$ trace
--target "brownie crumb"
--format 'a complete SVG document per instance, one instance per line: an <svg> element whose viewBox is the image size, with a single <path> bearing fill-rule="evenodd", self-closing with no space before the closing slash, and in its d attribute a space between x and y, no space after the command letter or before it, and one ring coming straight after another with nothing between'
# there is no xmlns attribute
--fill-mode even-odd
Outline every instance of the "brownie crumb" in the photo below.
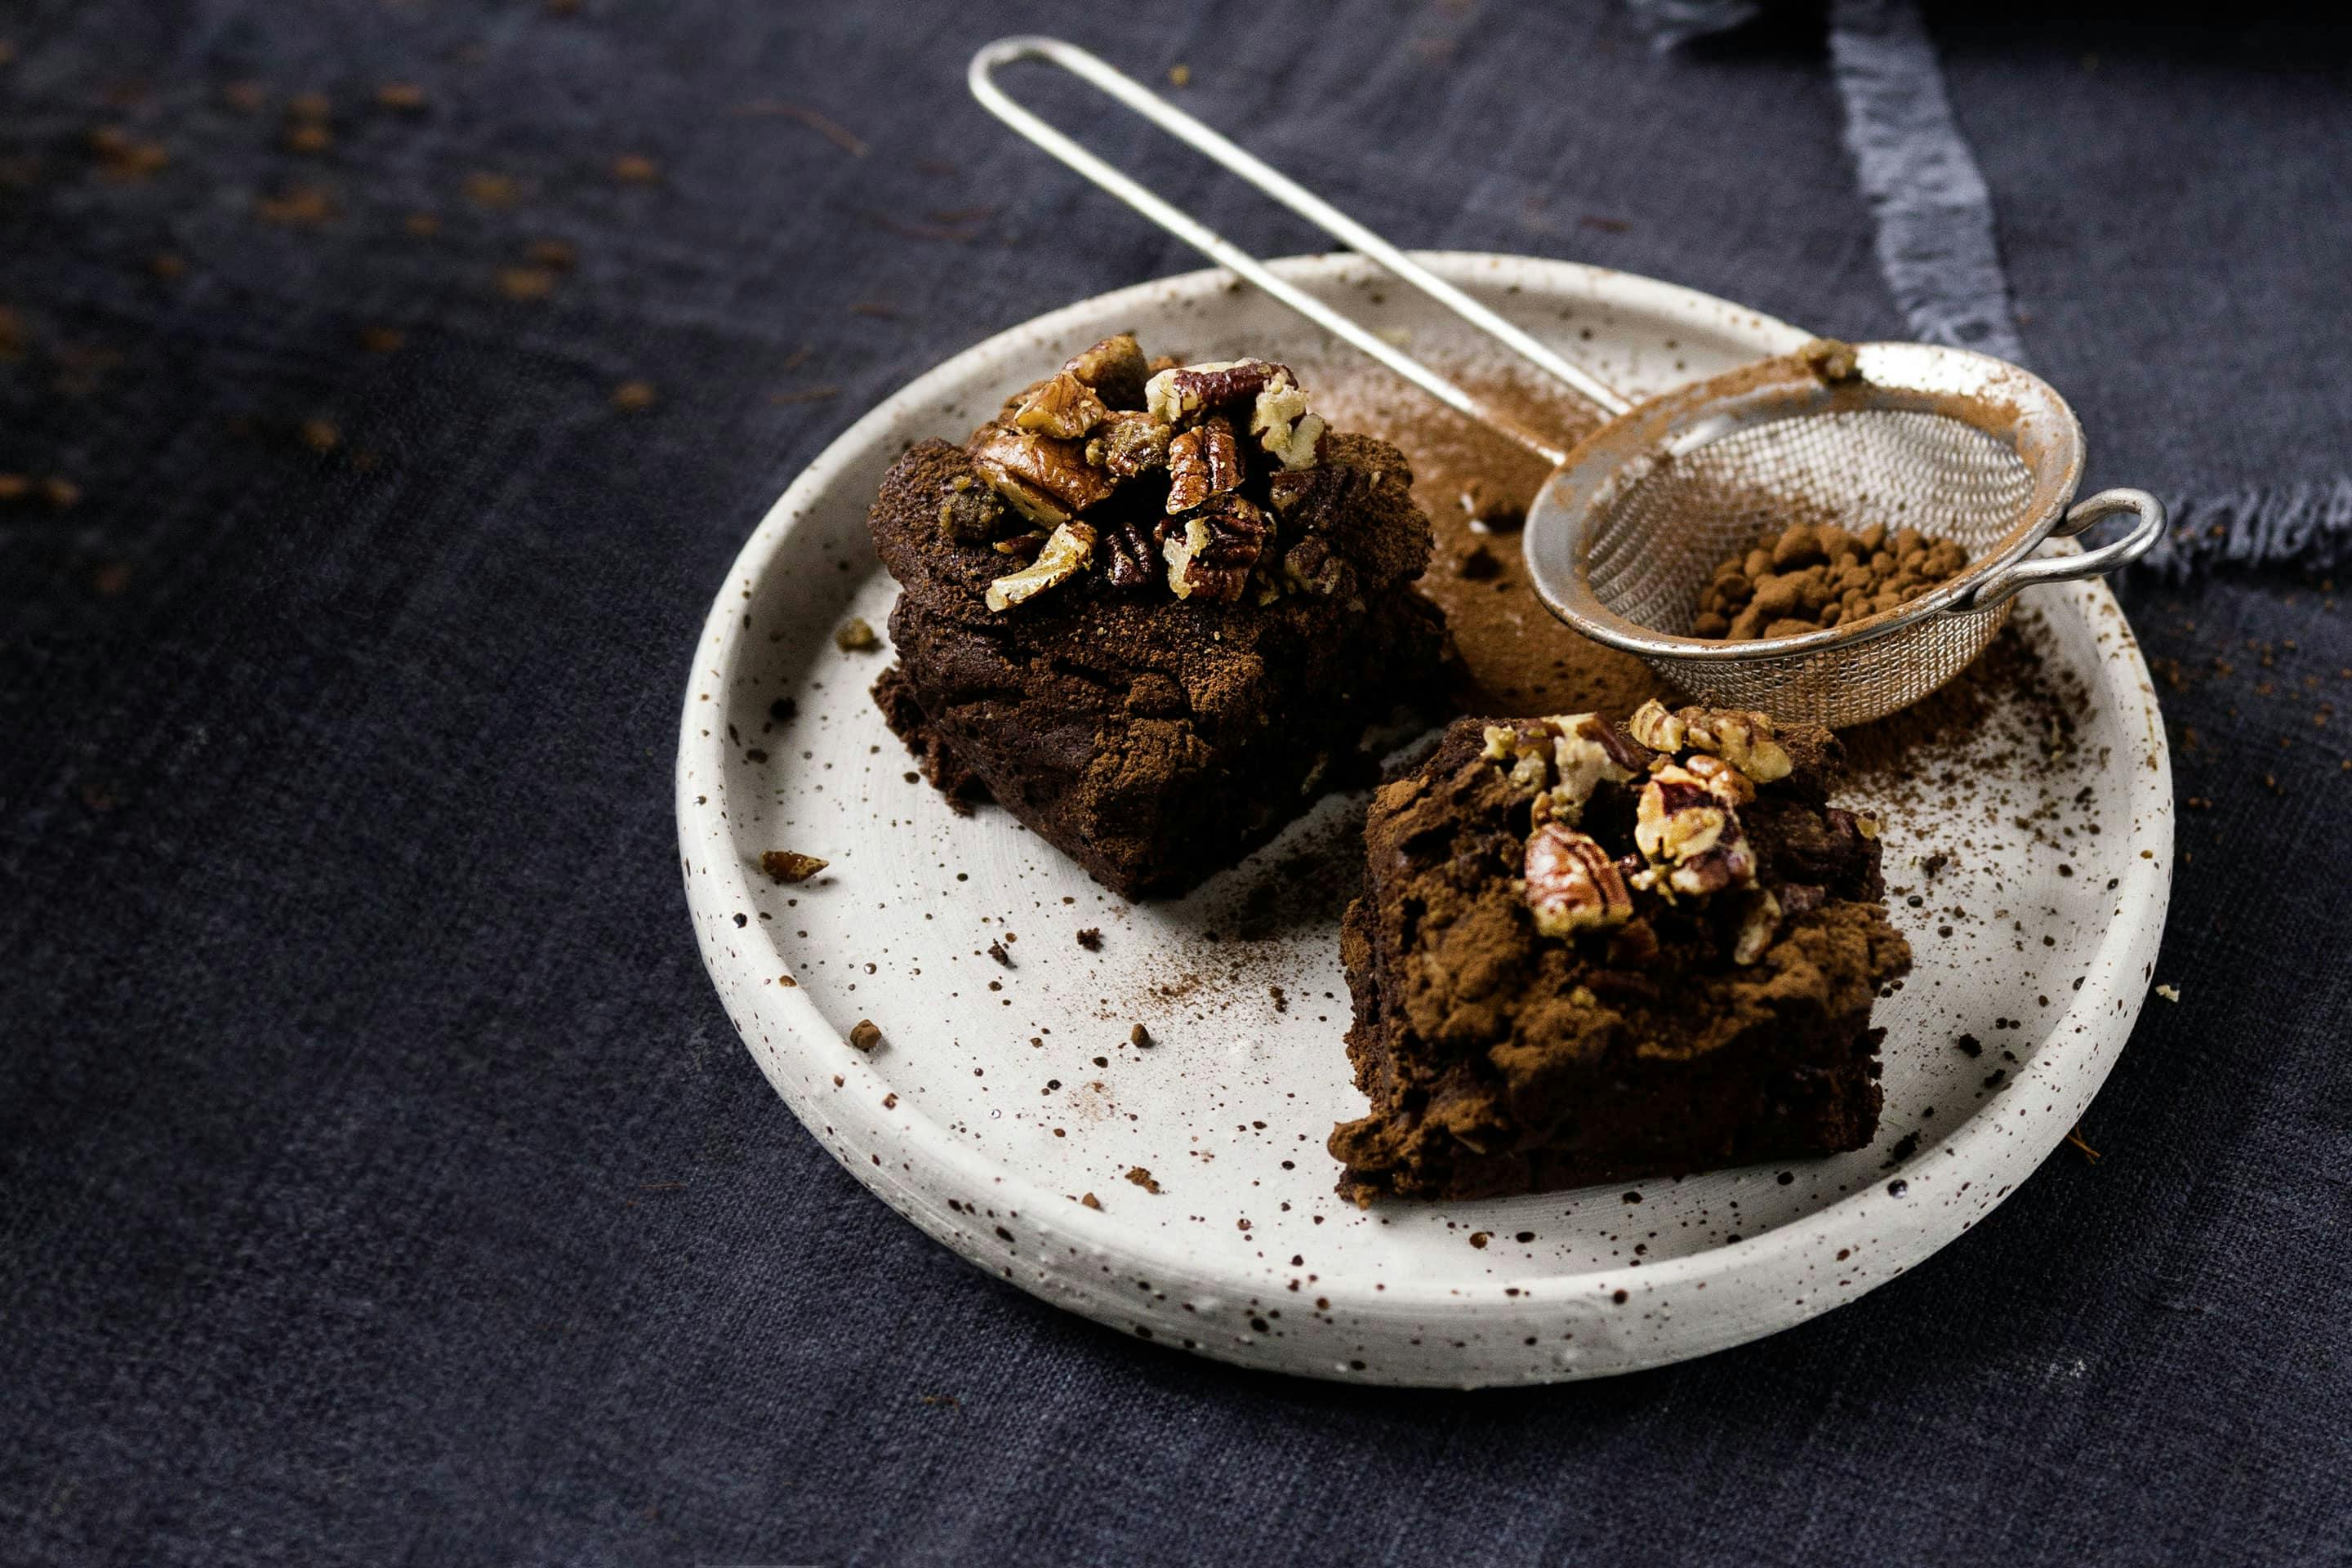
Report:
<svg viewBox="0 0 2352 1568"><path fill-rule="evenodd" d="M1468 1238L1469 1245L1474 1248L1483 1250L1487 1247L1490 1237L1489 1233L1479 1231L1471 1233Z"/></svg>
<svg viewBox="0 0 2352 1568"><path fill-rule="evenodd" d="M825 859L793 851L771 850L761 853L761 868L774 881L781 884L803 883L830 865Z"/></svg>
<svg viewBox="0 0 2352 1568"><path fill-rule="evenodd" d="M1982 1051L1982 1045L1979 1039L1972 1034L1963 1033L1955 1042L1956 1047L1964 1054L1972 1058L1979 1057Z"/></svg>
<svg viewBox="0 0 2352 1568"><path fill-rule="evenodd" d="M1129 1042L1139 1047L1148 1047L1156 1043L1145 1026L1139 1022L1132 1026L1129 1037Z"/></svg>
<svg viewBox="0 0 2352 1568"><path fill-rule="evenodd" d="M1147 1168L1138 1165L1129 1168L1125 1179L1131 1184L1143 1188L1148 1192L1156 1195L1161 1192L1160 1184Z"/></svg>
<svg viewBox="0 0 2352 1568"><path fill-rule="evenodd" d="M882 1031L869 1019L861 1019L853 1027L848 1036L848 1044L862 1052L871 1053L883 1040Z"/></svg>
<svg viewBox="0 0 2352 1568"><path fill-rule="evenodd" d="M1099 928L1086 928L1076 933L1077 943L1084 949L1090 952L1099 952L1102 947L1102 934Z"/></svg>
<svg viewBox="0 0 2352 1568"><path fill-rule="evenodd" d="M1081 1196L1079 1200L1082 1205L1091 1209L1100 1211L1104 1206L1094 1194L1087 1192Z"/></svg>
<svg viewBox="0 0 2352 1568"><path fill-rule="evenodd" d="M1475 542L1455 557L1455 572L1463 578L1475 581L1493 579L1502 574L1502 563L1484 542Z"/></svg>
<svg viewBox="0 0 2352 1568"><path fill-rule="evenodd" d="M1276 1012L1286 1012L1288 1004L1286 993L1283 987L1278 984L1271 984L1268 989Z"/></svg>
<svg viewBox="0 0 2352 1568"><path fill-rule="evenodd" d="M781 723L789 721L797 716L798 709L797 700L789 697L776 699L771 703L769 710L772 721Z"/></svg>
<svg viewBox="0 0 2352 1568"><path fill-rule="evenodd" d="M835 631L834 640L837 647L844 651L869 650L877 647L880 639L870 625L861 617L851 617Z"/></svg>
<svg viewBox="0 0 2352 1568"><path fill-rule="evenodd" d="M1010 954L1001 941L992 942L987 950L988 955L1001 965L1009 968L1013 966Z"/></svg>

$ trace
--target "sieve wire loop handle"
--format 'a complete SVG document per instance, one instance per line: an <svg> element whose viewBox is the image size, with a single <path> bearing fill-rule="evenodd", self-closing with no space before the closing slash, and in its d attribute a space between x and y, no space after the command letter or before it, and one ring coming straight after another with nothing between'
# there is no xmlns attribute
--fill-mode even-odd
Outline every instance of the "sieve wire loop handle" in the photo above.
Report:
<svg viewBox="0 0 2352 1568"><path fill-rule="evenodd" d="M1193 117L1176 109L1097 57L1066 41L1040 36L1017 36L996 40L976 52L967 71L970 91L983 107L1025 138L1163 228L1449 406L1506 436L1558 468L1566 457L1559 446L1521 426L1352 319L1276 273L1248 252L1103 160L1013 100L993 79L997 69L1024 58L1049 62L1088 83L1443 305L1614 416L1633 406L1622 395Z"/></svg>
<svg viewBox="0 0 2352 1568"><path fill-rule="evenodd" d="M2138 520L2126 536L2096 549L2078 554L2026 558L1988 578L1973 594L1945 607L1948 615L1969 614L1996 607L2026 587L2038 584L2080 580L2100 576L2142 557L2163 534L2167 520L2165 509L2157 497L2142 489L2121 488L2102 491L2075 504L2052 526L2046 537L2071 537L2119 512L2133 511Z"/></svg>

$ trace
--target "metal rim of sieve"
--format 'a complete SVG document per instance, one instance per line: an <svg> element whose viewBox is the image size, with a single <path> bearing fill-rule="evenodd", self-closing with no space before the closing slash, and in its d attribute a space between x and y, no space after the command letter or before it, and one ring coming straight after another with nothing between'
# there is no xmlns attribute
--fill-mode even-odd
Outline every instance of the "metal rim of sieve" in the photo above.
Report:
<svg viewBox="0 0 2352 1568"><path fill-rule="evenodd" d="M1975 615L2003 605L2025 585L2099 575L2144 552L2162 531L2163 508L2144 491L2113 489L2069 509L2085 461L2083 433L2069 405L2048 384L2011 363L1973 351L1920 343L1878 342L1855 345L1855 374L1831 381L1797 355L1765 361L1661 395L1607 423L1578 445L1546 482L1529 515L1522 549L1536 592L1556 616L1590 638L1645 658L1712 664L1759 662L1859 647L1937 616ZM1613 506L1658 465L1738 434L1791 418L1875 411L1916 412L1956 420L2000 443L2024 465L2032 487L2009 531L1976 554L1963 573L1895 608L1843 625L1800 635L1733 642L1663 631L1620 614L1593 584L1593 552ZM2139 514L2139 525L2114 543L2081 554L2030 559L2045 540L2074 535L2125 510Z"/></svg>

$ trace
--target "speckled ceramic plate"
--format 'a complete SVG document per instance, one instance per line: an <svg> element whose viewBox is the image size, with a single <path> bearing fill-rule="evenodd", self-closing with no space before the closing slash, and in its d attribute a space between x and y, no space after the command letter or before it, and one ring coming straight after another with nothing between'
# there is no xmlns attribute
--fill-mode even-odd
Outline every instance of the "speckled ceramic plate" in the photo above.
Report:
<svg viewBox="0 0 2352 1568"><path fill-rule="evenodd" d="M1128 906L994 808L963 818L920 784L866 692L889 654L838 650L832 633L850 615L883 626L895 593L869 550L862 519L886 466L914 438L961 435L1041 367L1117 329L1192 359L1251 353L1338 364L1345 354L1282 309L1214 272L1109 293L1035 320L954 357L857 421L781 498L743 547L695 648L675 776L690 912L709 973L754 1058L807 1131L884 1202L980 1267L1057 1304L1159 1344L1266 1369L1391 1384L1520 1384L1609 1374L1725 1349L1851 1301L1960 1237L2056 1149L2105 1078L2141 1008L2169 893L2171 793L2164 736L2142 659L2110 594L2097 583L2032 591L2020 622L2041 658L2040 697L2000 703L1929 758L1932 784L1854 792L1886 816L1890 900L1918 956L1908 984L1884 1003L1886 1108L1875 1146L1841 1158L1506 1200L1357 1209L1335 1196L1326 1133L1360 1110L1341 1044L1348 1011L1336 934L1363 799L1332 796L1275 844L1181 902ZM1618 386L1643 393L1790 347L1802 334L1738 306L1653 281L1551 260L1445 254L1429 263L1532 329L1570 342ZM1443 363L1475 359L1465 328L1350 258L1283 264ZM824 856L831 868L803 886L777 886L757 869L771 848ZM884 1036L869 1055L844 1040L866 1018Z"/></svg>

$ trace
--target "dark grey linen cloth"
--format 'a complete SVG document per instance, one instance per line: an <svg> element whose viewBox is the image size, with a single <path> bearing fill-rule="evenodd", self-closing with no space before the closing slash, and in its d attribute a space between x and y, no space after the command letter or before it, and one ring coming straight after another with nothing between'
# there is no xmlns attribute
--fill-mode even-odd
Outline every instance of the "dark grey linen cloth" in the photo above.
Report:
<svg viewBox="0 0 2352 1568"><path fill-rule="evenodd" d="M69 481L79 502L0 501L0 1558L21 1563L2334 1563L2352 1538L2344 1227L2352 1167L2352 921L2338 889L2352 782L2333 707L2352 681L2322 530L2237 554L2306 564L2249 574L2202 545L2125 589L2163 684L2185 806L2164 983L2084 1130L2100 1163L2063 1150L1983 1226L1916 1273L1799 1331L1700 1362L1602 1384L1465 1396L1351 1390L1234 1372L1101 1331L973 1272L865 1195L794 1124L740 1050L698 966L678 893L667 787L677 702L702 610L757 513L859 410L965 342L1078 296L1192 266L1190 256L993 127L960 85L971 47L1013 29L1063 31L1145 75L1189 65L1184 101L1402 242L1561 255L1673 278L1846 336L1905 333L1820 16L1801 10L1664 52L1623 13L1475 5L1146 8L1116 18L977 5L252 5L46 1L0 13L0 472ZM1985 190L2020 342L2091 426L2094 477L2251 515L2340 482L2346 368L2343 40L2273 22L2186 35L2042 16L2021 30L1932 12L1923 36ZM1099 145L1263 252L1317 248L1317 238L1144 132L1047 84L1040 91ZM329 146L287 150L289 98L329 95ZM377 105L383 83L421 88L421 109Z"/></svg>

